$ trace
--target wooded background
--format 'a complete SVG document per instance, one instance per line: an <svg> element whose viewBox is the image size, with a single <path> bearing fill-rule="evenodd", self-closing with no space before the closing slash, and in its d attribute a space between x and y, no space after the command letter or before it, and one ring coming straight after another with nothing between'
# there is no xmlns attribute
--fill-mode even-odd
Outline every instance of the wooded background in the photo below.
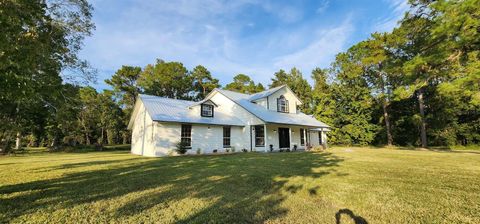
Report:
<svg viewBox="0 0 480 224"><path fill-rule="evenodd" d="M344 52L339 53L329 68L317 68L312 71L313 87L304 77L301 71L295 68L288 71L281 70L275 73L268 88L286 84L304 101L301 110L332 126L329 138L330 144L359 145L445 146L480 144L480 0L452 0L446 1L414 0L409 2L411 8L391 33L373 33L369 39L359 42ZM199 65L190 71L180 62L169 62L158 59L154 63L139 67L124 65L105 82L111 86L111 90L98 91L87 84L95 80L95 70L85 61L77 57L84 38L92 34L95 27L91 19L93 7L84 0L56 1L20 1L2 0L0 4L0 148L2 152L23 146L44 146L59 148L67 146L130 143L130 133L126 128L137 94L141 93L179 99L200 100L214 88L221 88L219 81L203 66ZM255 83L248 75L238 74L224 89L252 94L266 89L261 83Z"/></svg>

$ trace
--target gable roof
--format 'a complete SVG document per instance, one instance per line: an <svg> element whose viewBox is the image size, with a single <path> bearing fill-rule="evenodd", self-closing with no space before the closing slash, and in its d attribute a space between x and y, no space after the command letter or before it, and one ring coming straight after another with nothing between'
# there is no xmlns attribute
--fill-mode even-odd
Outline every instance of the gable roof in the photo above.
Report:
<svg viewBox="0 0 480 224"><path fill-rule="evenodd" d="M214 117L203 117L198 114L194 114L194 110L190 109L190 107L198 102L182 100L180 100L148 95L140 94L139 98L143 103L148 113L154 121L170 122L193 123L203 124L220 125L245 126L244 122L233 116L228 114L223 113L219 111L215 111Z"/></svg>
<svg viewBox="0 0 480 224"><path fill-rule="evenodd" d="M327 128L331 127L322 122L317 120L313 117L300 112L298 113L280 113L275 111L269 110L260 105L251 102L251 95L250 95L226 90L218 89L213 90L222 94L242 107L263 121L267 123L285 124L305 126Z"/></svg>
<svg viewBox="0 0 480 224"><path fill-rule="evenodd" d="M273 88L257 93L250 95L250 98L248 98L252 101L255 101L269 96L284 88L285 88L292 93L295 98L301 103L299 104L303 104L303 103L297 95L286 85L283 85Z"/></svg>
<svg viewBox="0 0 480 224"><path fill-rule="evenodd" d="M286 86L284 85L283 85L273 88L257 93L250 95L250 100L253 101L263 98L264 98L271 95Z"/></svg>

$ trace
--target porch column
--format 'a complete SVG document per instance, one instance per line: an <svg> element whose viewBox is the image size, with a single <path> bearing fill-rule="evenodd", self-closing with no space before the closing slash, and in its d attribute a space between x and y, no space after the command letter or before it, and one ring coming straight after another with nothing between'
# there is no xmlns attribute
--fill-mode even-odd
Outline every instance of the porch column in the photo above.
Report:
<svg viewBox="0 0 480 224"><path fill-rule="evenodd" d="M289 151L292 147L291 148L292 143L292 130L290 126L289 131Z"/></svg>
<svg viewBox="0 0 480 224"><path fill-rule="evenodd" d="M268 142L267 127L265 123L264 126L264 151L267 152L268 152L268 147L267 149L268 145L267 142Z"/></svg>

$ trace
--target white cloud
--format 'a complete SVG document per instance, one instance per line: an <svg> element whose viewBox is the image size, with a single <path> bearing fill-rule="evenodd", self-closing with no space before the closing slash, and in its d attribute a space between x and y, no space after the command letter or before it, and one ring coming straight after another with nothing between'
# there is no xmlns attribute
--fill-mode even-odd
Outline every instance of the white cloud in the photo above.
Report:
<svg viewBox="0 0 480 224"><path fill-rule="evenodd" d="M297 67L304 71L304 73L309 72L317 66L327 67L337 53L343 50L345 47L346 42L350 37L353 31L353 26L350 18L347 18L341 25L335 28L319 30L316 35L317 39L313 41L303 48L290 54L285 55L275 58L274 63L274 67L279 68L288 69L292 67Z"/></svg>
<svg viewBox="0 0 480 224"><path fill-rule="evenodd" d="M330 2L329 0L324 0L324 2L323 0L318 8L317 7L316 13L319 14L323 13L329 6Z"/></svg>
<svg viewBox="0 0 480 224"><path fill-rule="evenodd" d="M385 17L379 19L373 27L372 33L373 32L387 32L391 31L396 27L398 26L398 22L402 19L405 12L408 11L409 7L408 0L385 0L392 10L392 12L389 16Z"/></svg>

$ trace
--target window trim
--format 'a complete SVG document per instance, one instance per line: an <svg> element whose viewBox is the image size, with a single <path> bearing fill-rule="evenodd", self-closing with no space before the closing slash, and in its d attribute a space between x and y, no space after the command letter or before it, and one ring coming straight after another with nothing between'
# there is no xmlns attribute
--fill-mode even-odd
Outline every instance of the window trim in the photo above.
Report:
<svg viewBox="0 0 480 224"><path fill-rule="evenodd" d="M301 128L300 131L300 144L301 146L305 146L305 129Z"/></svg>
<svg viewBox="0 0 480 224"><path fill-rule="evenodd" d="M201 116L204 117L214 117L214 105L208 104L201 104L200 113ZM211 108L211 115L205 114L204 113L204 108Z"/></svg>
<svg viewBox="0 0 480 224"><path fill-rule="evenodd" d="M289 113L289 103L287 99L282 95L278 98L277 99L277 112L288 113ZM282 108L281 105L281 104L282 100L284 103L284 110L280 109Z"/></svg>
<svg viewBox="0 0 480 224"><path fill-rule="evenodd" d="M255 147L265 147L265 133L264 126L262 125L256 125L255 127L254 125L255 131ZM261 139L263 140L263 144L257 144L257 139ZM260 133L261 133L261 136L257 134ZM260 130L261 128L261 132Z"/></svg>
<svg viewBox="0 0 480 224"><path fill-rule="evenodd" d="M180 141L183 142L189 143L190 144L186 146L187 149L191 149L192 147L192 125L190 124L181 124L181 130L180 137ZM186 133L187 127L189 130L188 134ZM187 140L188 138L188 141L183 141L186 140Z"/></svg>
<svg viewBox="0 0 480 224"><path fill-rule="evenodd" d="M223 126L223 140L222 145L223 143L223 148L231 148L231 127L229 126ZM225 142L228 138L228 145L225 144ZM224 135L226 134L226 130L228 130L228 136Z"/></svg>

